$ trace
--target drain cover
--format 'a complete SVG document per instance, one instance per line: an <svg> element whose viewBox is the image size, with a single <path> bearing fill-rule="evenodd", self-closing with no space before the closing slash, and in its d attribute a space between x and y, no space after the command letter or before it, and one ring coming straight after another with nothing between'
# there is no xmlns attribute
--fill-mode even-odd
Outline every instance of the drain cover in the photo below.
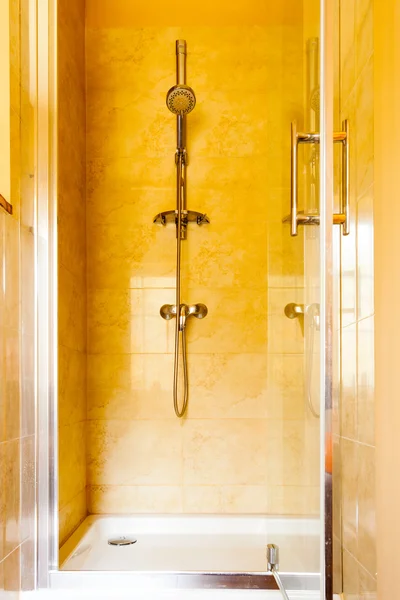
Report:
<svg viewBox="0 0 400 600"><path fill-rule="evenodd" d="M138 541L138 540L132 537L121 537L119 538L113 538L108 540L108 545L117 546L126 546L134 544Z"/></svg>

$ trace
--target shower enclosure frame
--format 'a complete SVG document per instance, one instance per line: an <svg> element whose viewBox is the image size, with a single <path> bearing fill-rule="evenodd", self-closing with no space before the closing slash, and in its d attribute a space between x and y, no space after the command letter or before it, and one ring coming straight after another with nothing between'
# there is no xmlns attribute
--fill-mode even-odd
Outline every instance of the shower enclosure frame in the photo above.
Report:
<svg viewBox="0 0 400 600"><path fill-rule="evenodd" d="M59 572L58 551L58 490L57 339L58 302L57 285L57 28L57 0L31 0L36 33L34 60L37 74L36 137L36 196L35 277L37 293L36 328L36 427L37 441L36 464L37 486L36 519L36 587L41 588L68 588L73 579L74 572ZM332 426L332 348L333 341L332 304L333 140L333 0L320 0L320 36L321 46L320 79L321 83L320 152L321 175L320 180L320 308L320 346L322 350L320 356L320 515L321 532L320 541L320 593L323 600L332 600L332 476L330 467L332 454L331 430ZM250 574L224 573L176 574L149 573L149 578L154 577L169 588L172 575L177 587L181 577L191 578L196 589L207 587L252 588L263 580L264 589L277 589L272 576L266 572ZM89 587L92 582L103 583L118 578L130 582L134 573L120 572L112 574L105 572L80 572Z"/></svg>

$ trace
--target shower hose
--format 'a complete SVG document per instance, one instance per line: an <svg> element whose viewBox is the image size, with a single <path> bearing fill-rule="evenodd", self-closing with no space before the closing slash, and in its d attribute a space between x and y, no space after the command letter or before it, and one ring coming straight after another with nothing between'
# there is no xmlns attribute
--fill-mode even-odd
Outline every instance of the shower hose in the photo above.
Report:
<svg viewBox="0 0 400 600"><path fill-rule="evenodd" d="M186 323L186 315L181 319L181 243L182 207L184 195L184 187L185 183L183 175L184 161L182 153L178 152L177 159L177 243L176 266L176 312L175 335L174 360L174 371L173 392L174 410L177 417L182 418L186 412L188 401L188 372L186 346L186 335L185 331ZM179 366L180 348L182 348L183 378L183 402L180 409L179 405L178 391L179 385Z"/></svg>
<svg viewBox="0 0 400 600"><path fill-rule="evenodd" d="M320 414L316 411L313 405L312 392L312 377L313 365L314 343L315 331L317 326L316 324L315 305L311 305L309 308L310 316L309 324L308 349L306 363L306 395L307 401L310 411L315 418L319 418Z"/></svg>

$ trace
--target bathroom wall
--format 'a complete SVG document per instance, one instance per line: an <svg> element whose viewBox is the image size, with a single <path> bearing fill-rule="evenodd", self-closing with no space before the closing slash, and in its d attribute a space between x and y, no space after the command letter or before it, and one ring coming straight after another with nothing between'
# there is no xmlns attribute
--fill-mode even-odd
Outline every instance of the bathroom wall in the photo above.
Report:
<svg viewBox="0 0 400 600"><path fill-rule="evenodd" d="M351 235L341 239L341 284L342 288L341 327L342 346L341 365L342 393L341 398L341 436L336 441L341 447L342 489L343 582L346 598L376 597L375 501L374 350L374 227L373 220L374 188L373 125L374 121L373 74L373 13L371 0L349 0L341 4L340 37L340 64L341 118L349 118L351 130Z"/></svg>
<svg viewBox="0 0 400 600"><path fill-rule="evenodd" d="M299 325L283 317L285 303L303 300L302 238L293 241L281 220L289 208L290 148L290 121L296 117L301 123L303 111L303 45L301 3L263 13L247 3L228 26L217 26L224 18L218 7L211 22L208 4L198 15L189 9L182 17L185 27L170 27L170 14L161 8L148 16L144 2L131 11L122 3L105 2L87 2L86 62L87 96L88 420L88 509L90 513L163 512L265 513L310 514L318 511L317 435L311 434L305 415L303 392L303 339ZM187 418L178 421L172 409L172 383L174 324L162 320L158 311L163 303L174 303L175 273L175 229L152 225L155 214L175 207L175 117L166 110L165 93L175 82L175 39L184 38L188 41L188 83L194 87L198 105L188 118L188 207L208 214L212 224L200 228L192 224L183 247L183 298L187 303L204 302L210 310L206 319L188 323L190 398Z"/></svg>
<svg viewBox="0 0 400 600"><path fill-rule="evenodd" d="M85 3L80 0L58 0L58 189L59 331L58 363L59 373L58 387L59 447L59 494L60 544L64 541L86 516L86 216L85 193L85 49Z"/></svg>
<svg viewBox="0 0 400 600"><path fill-rule="evenodd" d="M12 0L9 4L9 17L0 24L10 29L1 33L9 40L9 53L1 55L5 62L4 68L9 68L10 94L10 163L8 172L2 172L2 180L8 180L9 197L12 207L12 215L0 207L0 278L2 282L0 296L0 537L0 596L4 590L11 599L21 589L31 589L34 581L34 513L35 491L34 344L34 190L33 104L35 100L32 79L31 64L28 59L29 19L27 2Z"/></svg>
<svg viewBox="0 0 400 600"><path fill-rule="evenodd" d="M400 448L398 442L400 423L400 407L398 396L400 321L396 318L399 294L398 259L400 252L400 238L398 232L398 225L400 217L400 205L398 201L400 149L400 140L398 112L400 83L400 47L398 43L400 28L400 13L396 0L388 0L384 3L375 0L373 5L374 17L374 197L375 270L374 274L375 292L375 346L376 450L376 486L378 598L395 598L398 594L400 575L398 567L398 542L400 534L400 521L397 517L400 500L400 488L396 474L400 472Z"/></svg>

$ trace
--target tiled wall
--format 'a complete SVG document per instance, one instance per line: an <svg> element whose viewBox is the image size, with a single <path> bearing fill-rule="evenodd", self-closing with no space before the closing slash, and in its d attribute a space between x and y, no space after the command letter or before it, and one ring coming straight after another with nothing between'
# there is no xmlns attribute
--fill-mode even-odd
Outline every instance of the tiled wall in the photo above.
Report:
<svg viewBox="0 0 400 600"><path fill-rule="evenodd" d="M283 317L284 304L302 299L302 240L292 240L281 221L289 206L290 150L290 120L302 117L303 79L303 43L301 23L264 27L117 28L100 27L87 29L87 226L88 276L88 512L240 512L315 513L319 502L312 456L319 456L305 420L303 393L303 341L299 325ZM197 106L188 118L188 207L208 213L212 224L200 228L190 224L188 238L183 244L183 301L206 303L210 312L205 320L189 322L187 334L190 378L190 397L187 418L178 421L173 412L172 385L174 324L162 320L158 311L163 303L174 303L175 232L152 224L154 214L175 207L175 118L165 107L165 93L175 81L175 39L188 39L188 80L197 94Z"/></svg>
<svg viewBox="0 0 400 600"><path fill-rule="evenodd" d="M343 582L346 598L374 598L376 589L375 510L374 368L373 225L373 109L373 17L371 0L347 0L341 3L340 33L341 107L341 119L348 118L351 126L351 234L341 240L342 303L341 314L342 359L341 364L342 393L341 402L341 438L336 440L336 446L341 448L342 492L342 507Z"/></svg>
<svg viewBox="0 0 400 600"><path fill-rule="evenodd" d="M13 591L32 588L34 580L34 518L35 482L34 362L34 215L33 116L33 101L28 56L28 3L23 1L10 1L10 70L11 92L11 200L13 207L13 216L0 209L0 279L2 283L0 297L0 382L0 595L4 589L11 599Z"/></svg>
<svg viewBox="0 0 400 600"><path fill-rule="evenodd" d="M85 3L80 0L59 0L58 6L58 234L59 274L59 445L59 496L60 540L61 544L86 516L86 216L85 193L85 62L84 58L85 30Z"/></svg>

